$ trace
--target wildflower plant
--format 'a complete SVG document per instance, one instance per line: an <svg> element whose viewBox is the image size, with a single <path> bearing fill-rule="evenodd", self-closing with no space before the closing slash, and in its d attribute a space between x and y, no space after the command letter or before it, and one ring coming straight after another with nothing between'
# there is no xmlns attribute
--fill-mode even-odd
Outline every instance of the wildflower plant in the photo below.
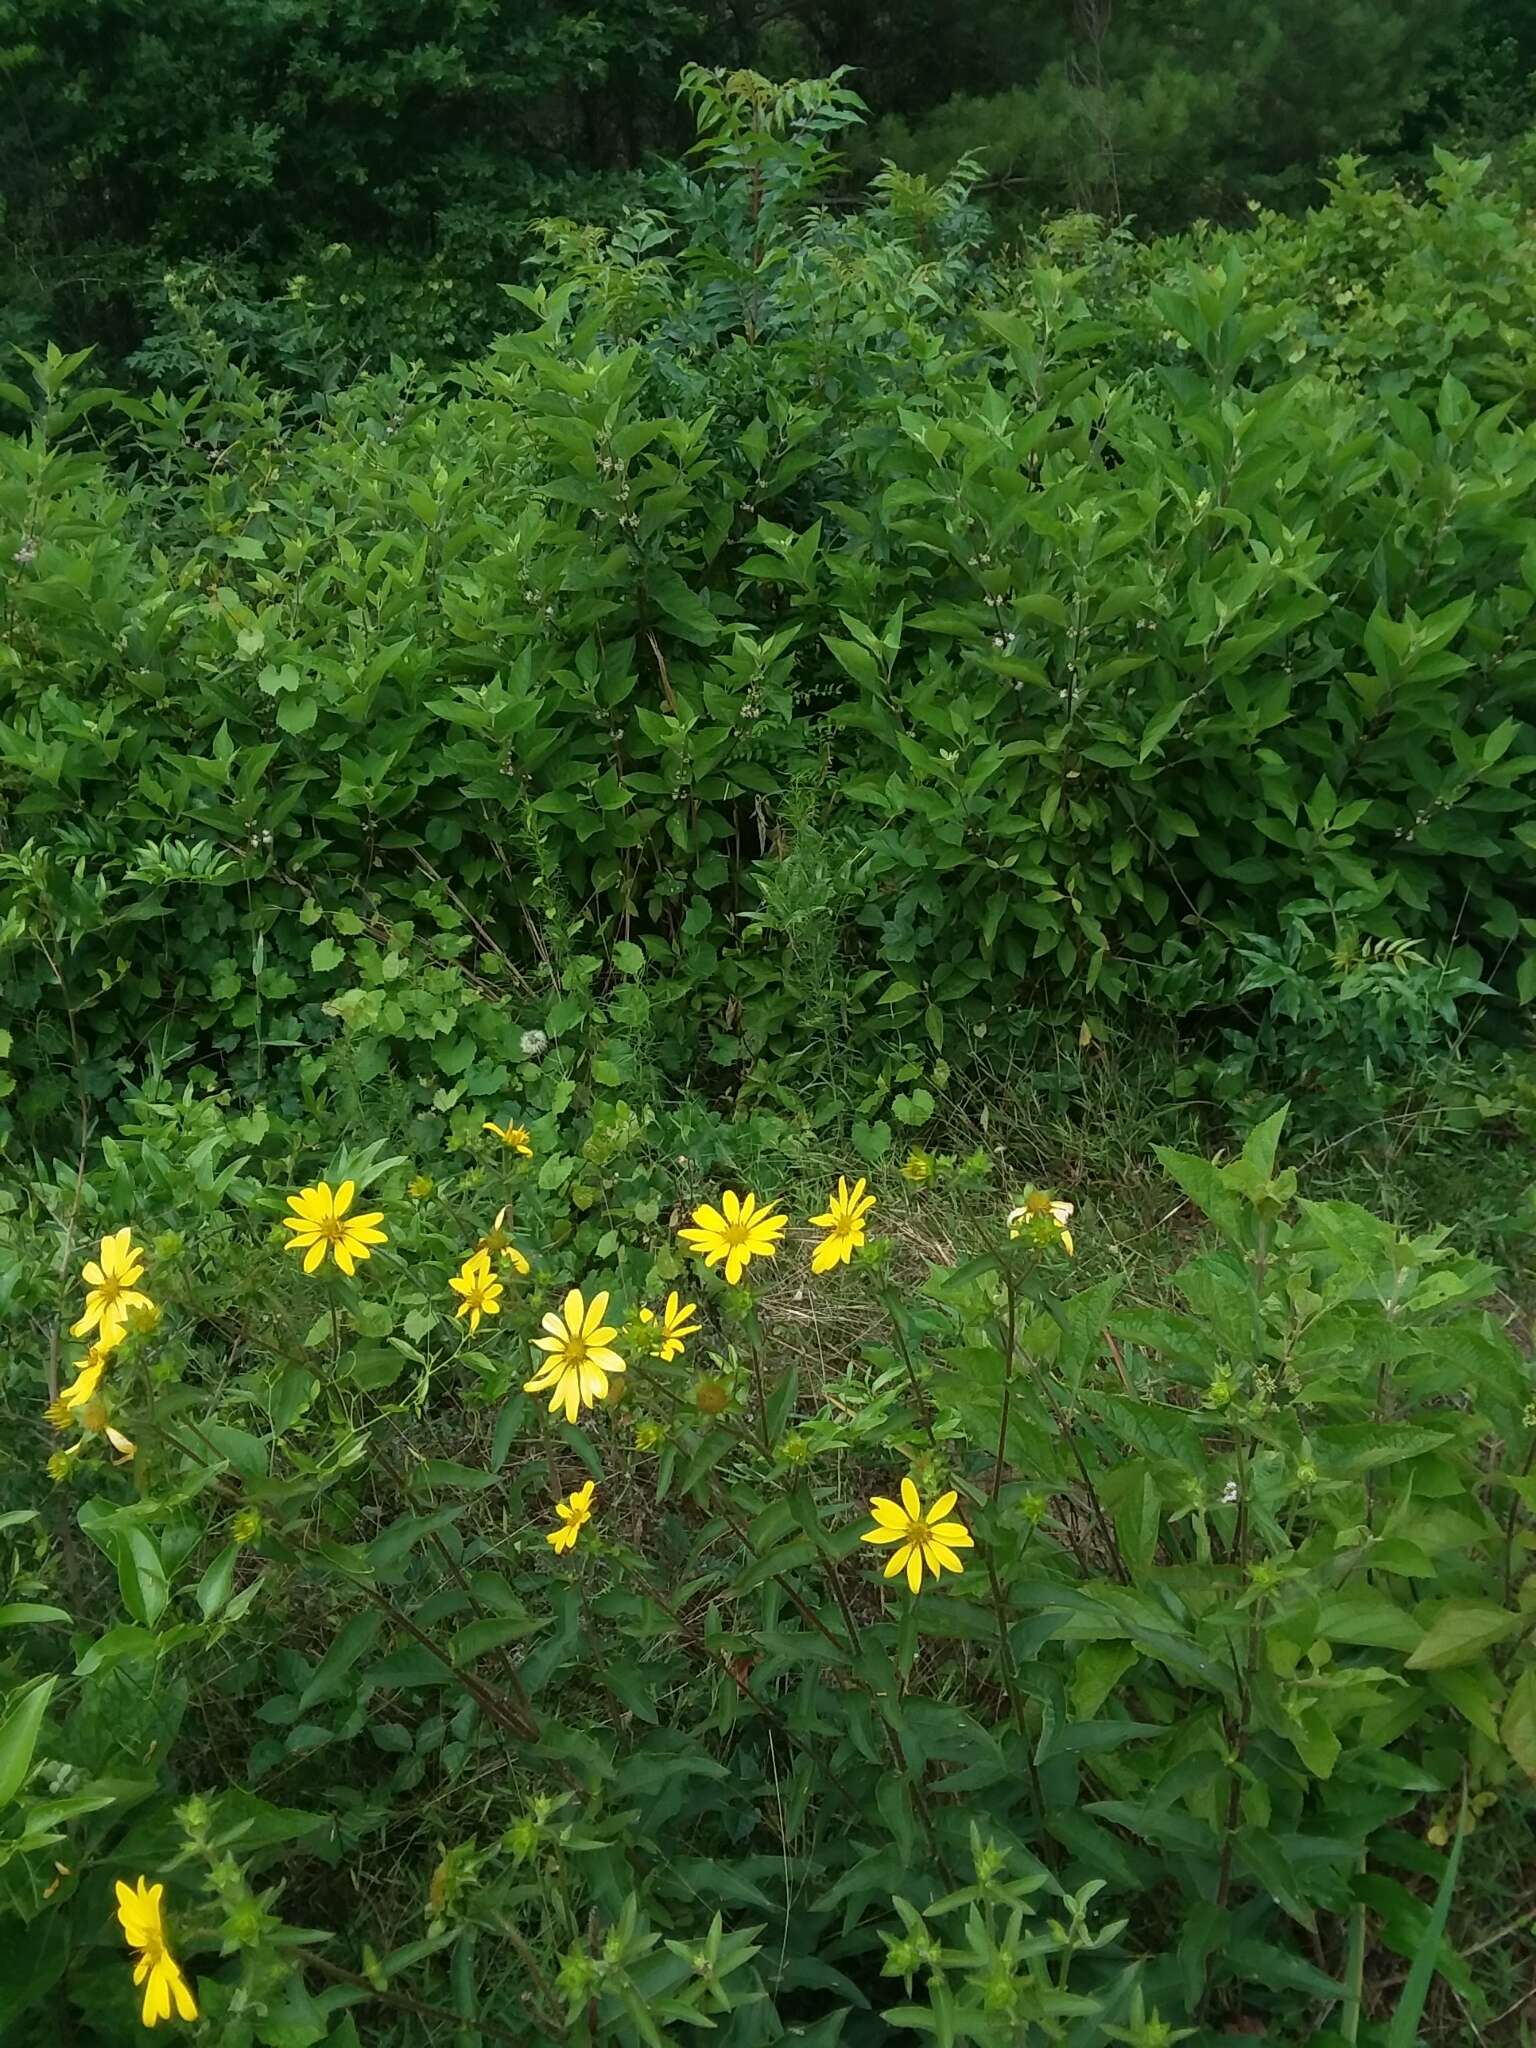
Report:
<svg viewBox="0 0 1536 2048"><path fill-rule="evenodd" d="M292 1220L330 1255L359 1217L388 1216L388 1260L360 1259L323 1290L270 1244L271 1191L245 1164L198 1202L129 1217L127 1251L91 1263L144 1298L67 1346L90 1275L64 1304L54 1420L79 1439L30 1481L73 1509L85 1557L7 1541L15 1672L0 1703L17 1850L70 1953L92 1954L111 1897L130 1950L114 1991L82 1968L63 1995L164 2027L231 2029L245 2012L303 2012L362 1987L401 2021L439 2014L553 2045L578 2024L676 2026L761 2008L802 2015L826 1968L888 1985L879 2025L956 2034L1082 2025L1100 2039L1172 2040L1239 2000L1283 2023L1315 1954L1290 1931L1309 1912L1321 1927L1365 1867L1395 1884L1381 1831L1419 1831L1425 1857L1453 1854L1464 1771L1483 1819L1536 1762L1520 1592L1536 1380L1483 1303L1489 1275L1434 1234L1410 1238L1345 1203L1299 1201L1268 1124L1226 1165L1168 1153L1166 1167L1208 1223L1168 1306L1123 1305L1093 1262L1074 1189L977 1207L973 1252L931 1267L862 1236L872 1201L925 1202L892 1165L797 1202L703 1201L681 1247L648 1187L615 1247L609 1239L624 1153L593 1203L584 1136L519 1196L516 1236L473 1154L363 1152ZM369 1820L350 1853L405 1858L425 1922L364 1917L332 1931L309 1894L367 1787ZM241 1785L187 1792L188 1746L161 1751L165 1686L215 1710L226 1686L246 1732ZM779 1811L814 1822L815 1897L757 1844ZM793 1916L814 1971L766 1958L758 1896ZM1151 1888L1184 1930L1175 1971L1138 1934ZM94 1588L66 1660L51 1648L82 1570ZM439 1826L426 1844L412 1821L430 1776ZM489 1929L518 1957L515 1982L501 1975ZM696 1250L706 1293L675 1286Z"/></svg>

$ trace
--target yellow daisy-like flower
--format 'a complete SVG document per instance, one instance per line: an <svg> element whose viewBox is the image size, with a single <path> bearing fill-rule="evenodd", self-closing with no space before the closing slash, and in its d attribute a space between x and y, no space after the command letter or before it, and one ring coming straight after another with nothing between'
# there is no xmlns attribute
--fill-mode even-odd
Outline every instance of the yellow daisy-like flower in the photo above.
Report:
<svg viewBox="0 0 1536 2048"><path fill-rule="evenodd" d="M546 1534L546 1541L557 1554L566 1552L574 1547L582 1529L591 1518L595 1483L589 1480L585 1485L571 1493L568 1498L557 1503L555 1511L560 1525Z"/></svg>
<svg viewBox="0 0 1536 2048"><path fill-rule="evenodd" d="M96 1329L98 1342L110 1348L121 1342L128 1328L130 1310L151 1311L154 1306L138 1286L143 1276L143 1253L132 1244L131 1228L124 1227L100 1240L98 1259L86 1262L82 1273L88 1291L83 1314L72 1327L71 1334L84 1337Z"/></svg>
<svg viewBox="0 0 1536 2048"><path fill-rule="evenodd" d="M723 1193L720 1210L706 1204L693 1211L692 1226L680 1229L679 1237L712 1268L724 1262L724 1275L729 1285L736 1285L753 1257L775 1257L779 1240L788 1222L785 1215L774 1213L773 1204L761 1204L751 1192L739 1197L729 1188Z"/></svg>
<svg viewBox="0 0 1536 2048"><path fill-rule="evenodd" d="M510 1209L504 1205L497 1213L491 1230L479 1242L477 1249L494 1257L501 1256L519 1276L526 1277L531 1270L529 1259L505 1235Z"/></svg>
<svg viewBox="0 0 1536 2048"><path fill-rule="evenodd" d="M575 1424L581 1408L608 1397L610 1376L626 1371L625 1361L609 1347L618 1331L604 1322L610 1294L599 1291L588 1305L580 1289L571 1289L565 1297L562 1314L546 1313L541 1322L546 1335L533 1340L535 1347L548 1354L532 1378L524 1383L524 1392L551 1392L550 1413L563 1408L567 1422Z"/></svg>
<svg viewBox="0 0 1536 2048"><path fill-rule="evenodd" d="M1069 1257L1074 1254L1074 1239L1068 1226L1074 1213L1073 1205L1039 1191L1027 1192L1022 1204L1011 1211L1007 1219L1010 1239L1017 1241L1021 1239L1043 1246L1055 1240Z"/></svg>
<svg viewBox="0 0 1536 2048"><path fill-rule="evenodd" d="M304 1271L314 1273L330 1253L343 1275L352 1276L356 1262L371 1257L371 1246L387 1242L386 1234L377 1227L382 1221L382 1211L348 1215L356 1189L353 1180L347 1180L334 1190L324 1181L287 1198L289 1208L295 1213L282 1219L283 1225L295 1233L286 1249L304 1251Z"/></svg>
<svg viewBox="0 0 1536 2048"><path fill-rule="evenodd" d="M158 1883L150 1887L142 1874L135 1887L116 1881L117 1915L128 1945L139 1951L133 1974L134 1985L143 1985L142 2024L149 2029L174 2013L185 2021L195 2020L199 2013L192 1991L167 1946L161 1904L164 1887Z"/></svg>
<svg viewBox="0 0 1536 2048"><path fill-rule="evenodd" d="M528 1128L509 1122L504 1127L492 1121L486 1121L481 1128L487 1132L494 1134L521 1158L532 1158L533 1152Z"/></svg>
<svg viewBox="0 0 1536 2048"><path fill-rule="evenodd" d="M844 1176L840 1176L835 1194L831 1197L826 1211L810 1219L813 1226L824 1230L826 1234L813 1253L811 1264L813 1273L826 1273L839 1263L849 1263L853 1251L864 1244L867 1219L875 1204L875 1197L866 1193L866 1181L861 1176L850 1190Z"/></svg>
<svg viewBox="0 0 1536 2048"><path fill-rule="evenodd" d="M696 1303L682 1304L676 1291L668 1294L659 1325L659 1358L664 1363L683 1354L688 1339L698 1334L700 1326L696 1320ZM640 1322L649 1325L658 1320L649 1308L642 1308L639 1313Z"/></svg>
<svg viewBox="0 0 1536 2048"><path fill-rule="evenodd" d="M57 1429L67 1428L85 1407L95 1399L110 1354L107 1346L98 1345L92 1347L80 1363L73 1381L45 1411L46 1419Z"/></svg>
<svg viewBox="0 0 1536 2048"><path fill-rule="evenodd" d="M911 1593L920 1592L924 1570L936 1578L944 1570L960 1573L964 1566L956 1551L974 1547L973 1539L962 1522L947 1519L959 1498L955 1491L944 1492L925 1513L916 1485L909 1476L901 1481L899 1503L877 1495L870 1498L870 1509L876 1525L861 1535L863 1543L899 1545L883 1571L888 1580L905 1572Z"/></svg>
<svg viewBox="0 0 1536 2048"><path fill-rule="evenodd" d="M477 1250L465 1259L458 1274L449 1280L449 1287L461 1297L455 1317L469 1316L472 1333L478 1329L483 1314L493 1316L500 1313L503 1284L492 1268L489 1255L485 1250Z"/></svg>

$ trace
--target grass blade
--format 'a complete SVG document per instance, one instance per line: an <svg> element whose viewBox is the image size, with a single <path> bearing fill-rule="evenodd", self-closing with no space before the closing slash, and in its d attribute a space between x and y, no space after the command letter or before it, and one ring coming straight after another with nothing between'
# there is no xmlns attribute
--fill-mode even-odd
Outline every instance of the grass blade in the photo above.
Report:
<svg viewBox="0 0 1536 2048"><path fill-rule="evenodd" d="M1425 1933L1420 1942L1387 2035L1386 2048L1414 2048L1419 2038L1419 2024L1435 1972L1448 1917L1466 1831L1466 1793L1464 1784L1456 1834Z"/></svg>

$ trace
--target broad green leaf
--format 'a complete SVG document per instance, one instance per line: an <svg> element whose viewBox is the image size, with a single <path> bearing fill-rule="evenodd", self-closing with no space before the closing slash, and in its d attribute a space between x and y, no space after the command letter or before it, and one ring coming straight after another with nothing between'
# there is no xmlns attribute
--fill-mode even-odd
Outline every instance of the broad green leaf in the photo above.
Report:
<svg viewBox="0 0 1536 2048"><path fill-rule="evenodd" d="M0 1724L0 1810L16 1799L30 1769L45 1713L57 1681L53 1676L37 1678L9 1697Z"/></svg>
<svg viewBox="0 0 1536 2048"><path fill-rule="evenodd" d="M1434 1671L1473 1663L1487 1650L1505 1639L1520 1626L1520 1617L1485 1602L1457 1601L1445 1604L1429 1623L1423 1639L1407 1659L1407 1669Z"/></svg>

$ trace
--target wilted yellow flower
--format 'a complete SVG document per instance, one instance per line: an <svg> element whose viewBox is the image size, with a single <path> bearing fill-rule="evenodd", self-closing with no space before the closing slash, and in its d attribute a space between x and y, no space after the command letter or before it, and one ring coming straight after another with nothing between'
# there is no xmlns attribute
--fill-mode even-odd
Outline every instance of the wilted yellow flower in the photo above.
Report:
<svg viewBox="0 0 1536 2048"><path fill-rule="evenodd" d="M1008 1214L1009 1237L1014 1240L1024 1239L1038 1246L1058 1242L1069 1257L1074 1254L1073 1236L1068 1226L1074 1213L1073 1205L1039 1191L1029 1191L1022 1204Z"/></svg>
<svg viewBox="0 0 1536 2048"><path fill-rule="evenodd" d="M105 1402L98 1396L86 1401L79 1412L80 1424L86 1433L74 1445L67 1447L66 1455L73 1456L83 1449L88 1435L104 1436L122 1463L130 1462L136 1456L136 1445L112 1424Z"/></svg>
<svg viewBox="0 0 1536 2048"><path fill-rule="evenodd" d="M901 1503L879 1496L871 1497L870 1508L876 1526L861 1535L863 1543L898 1545L883 1573L887 1579L905 1572L911 1593L919 1593L924 1570L936 1577L946 1569L960 1574L964 1566L956 1551L974 1546L970 1533L961 1522L945 1519L953 1511L959 1495L951 1490L939 1496L925 1513L915 1484L909 1476L901 1481Z"/></svg>
<svg viewBox="0 0 1536 2048"><path fill-rule="evenodd" d="M481 1128L487 1132L494 1134L520 1157L531 1158L533 1154L529 1132L527 1128L509 1121L504 1127L492 1121L486 1121Z"/></svg>
<svg viewBox="0 0 1536 2048"><path fill-rule="evenodd" d="M99 1342L109 1348L118 1344L126 1333L128 1311L151 1309L150 1299L137 1287L143 1276L143 1253L132 1244L131 1228L124 1227L100 1240L98 1259L86 1262L82 1273L88 1291L83 1314L72 1327L71 1334L82 1337L97 1329Z"/></svg>
<svg viewBox="0 0 1536 2048"><path fill-rule="evenodd" d="M495 1315L500 1313L503 1284L492 1268L489 1255L483 1250L477 1250L465 1259L458 1274L449 1280L449 1287L462 1298L455 1312L456 1318L468 1315L472 1333L478 1329L482 1315Z"/></svg>
<svg viewBox="0 0 1536 2048"><path fill-rule="evenodd" d="M826 1234L815 1249L811 1263L813 1272L819 1274L830 1271L836 1264L849 1262L853 1251L864 1244L867 1219L877 1199L866 1192L866 1181L861 1176L850 1191L845 1178L840 1176L835 1194L831 1197L826 1211L810 1219L813 1226L824 1230Z"/></svg>
<svg viewBox="0 0 1536 2048"><path fill-rule="evenodd" d="M382 1212L348 1215L355 1192L355 1183L348 1179L333 1191L325 1181L286 1198L294 1214L281 1220L295 1234L286 1249L305 1251L304 1271L312 1274L330 1254L343 1274L352 1276L356 1261L371 1257L371 1246L387 1242L386 1234L377 1227L382 1221Z"/></svg>
<svg viewBox="0 0 1536 2048"><path fill-rule="evenodd" d="M548 1354L531 1379L524 1383L523 1391L541 1393L551 1390L550 1413L563 1408L567 1422L574 1424L582 1407L606 1398L611 1375L625 1372L625 1361L610 1346L618 1331L604 1322L609 1302L608 1291L598 1292L588 1305L580 1289L571 1289L565 1297L561 1314L545 1313L541 1323L546 1335L533 1340L535 1347Z"/></svg>
<svg viewBox="0 0 1536 2048"><path fill-rule="evenodd" d="M117 1914L128 1945L139 1951L133 1974L134 1985L143 1985L142 2022L148 2029L175 2014L187 2022L198 2018L198 2009L191 1989L167 1947L161 1905L164 1885L149 1886L141 1874L134 1889L121 1881L116 1882Z"/></svg>
<svg viewBox="0 0 1536 2048"><path fill-rule="evenodd" d="M638 1423L635 1429L635 1444L637 1449L643 1452L650 1452L659 1449L666 1439L666 1432L663 1424L648 1420Z"/></svg>
<svg viewBox="0 0 1536 2048"><path fill-rule="evenodd" d="M680 1229L679 1237L712 1268L724 1262L724 1275L729 1285L736 1285L753 1257L774 1257L788 1218L774 1212L772 1204L760 1204L751 1192L739 1197L730 1189L723 1192L720 1210L706 1204L693 1211L692 1226Z"/></svg>
<svg viewBox="0 0 1536 2048"><path fill-rule="evenodd" d="M242 1545L254 1542L261 1534L264 1526L262 1514L254 1508L244 1508L236 1512L231 1523L231 1535L235 1543Z"/></svg>
<svg viewBox="0 0 1536 2048"><path fill-rule="evenodd" d="M491 1256L504 1258L518 1275L526 1277L531 1269L528 1259L506 1236L510 1211L505 1205L497 1213L491 1230L479 1242L477 1249L485 1252Z"/></svg>
<svg viewBox="0 0 1536 2048"><path fill-rule="evenodd" d="M419 1201L429 1198L434 1191L435 1183L428 1175L417 1175L408 1183L407 1193L411 1199Z"/></svg>
<svg viewBox="0 0 1536 2048"><path fill-rule="evenodd" d="M699 1382L694 1391L694 1405L701 1414L713 1416L724 1413L730 1404L730 1391L719 1379L707 1379Z"/></svg>
<svg viewBox="0 0 1536 2048"><path fill-rule="evenodd" d="M923 1185L930 1181L934 1174L934 1161L931 1155L919 1149L913 1149L899 1170L905 1179L914 1185Z"/></svg>
<svg viewBox="0 0 1536 2048"><path fill-rule="evenodd" d="M668 1296L660 1319L659 1332L660 1337L659 1358L664 1363L684 1354L686 1340L699 1333L700 1324L691 1320L697 1312L695 1303L681 1304L679 1294L673 1290ZM649 1326L657 1321L651 1309L643 1307L639 1312L639 1320Z"/></svg>
<svg viewBox="0 0 1536 2048"><path fill-rule="evenodd" d="M571 1493L568 1498L557 1503L555 1511L560 1525L546 1534L546 1541L558 1555L573 1548L582 1529L591 1517L595 1483L589 1480L585 1485Z"/></svg>

